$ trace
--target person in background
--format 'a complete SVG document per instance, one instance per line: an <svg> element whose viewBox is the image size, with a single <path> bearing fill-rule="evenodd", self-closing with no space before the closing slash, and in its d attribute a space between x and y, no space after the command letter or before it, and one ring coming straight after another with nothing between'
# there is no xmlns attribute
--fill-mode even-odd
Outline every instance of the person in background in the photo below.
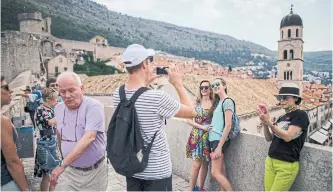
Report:
<svg viewBox="0 0 333 192"><path fill-rule="evenodd" d="M1 115L1 191L29 191L29 187L25 176L24 169L23 165L17 153L16 148L16 142L18 135L15 127L11 122L9 117ZM11 94L13 91L9 87L3 76L1 76L1 107L10 104L11 100Z"/></svg>
<svg viewBox="0 0 333 192"><path fill-rule="evenodd" d="M31 95L32 94L36 95L36 97L35 101L37 102L38 106L42 104L43 104L44 101L43 100L41 90L38 89L38 86L33 86L32 89Z"/></svg>
<svg viewBox="0 0 333 192"><path fill-rule="evenodd" d="M265 109L259 107L257 111L261 121L264 126L264 133L266 141L272 141L269 149L268 156L265 161L265 178L264 176L265 191L289 191L299 171L299 161L300 153L304 145L305 140L309 123L309 119L307 113L298 107L301 103L300 89L297 84L291 83L284 83L280 89L277 98L281 107L285 110L285 114L278 118L276 122L271 121L269 114Z"/></svg>
<svg viewBox="0 0 333 192"><path fill-rule="evenodd" d="M35 115L35 120L36 126L39 132L39 136L37 139L37 147L35 159L34 177L42 177L41 186L41 191L50 191L50 181L49 177L55 164L60 164L61 156L58 149L58 144L56 132L56 121L54 112L53 108L58 102L58 91L51 88L48 88L42 91L43 99L45 102L37 108ZM49 165L45 165L47 161ZM45 169L42 167L47 167Z"/></svg>
<svg viewBox="0 0 333 192"><path fill-rule="evenodd" d="M210 119L208 113L212 105L213 96L210 83L207 79L200 82L199 89L199 95L196 101L196 105L195 109L197 113L196 117L192 120L188 119L187 123L193 127L189 137L188 142L186 146L186 154L187 158L191 158L193 161L192 166L190 172L190 176L189 191L204 191L203 187L205 182L206 177L208 170L208 166L210 159L210 151L208 137L208 133L210 126ZM196 186L198 176L199 174L199 184L200 185Z"/></svg>
<svg viewBox="0 0 333 192"><path fill-rule="evenodd" d="M213 82L211 86L213 90L214 95L213 102L212 106L209 112L209 115L212 119L211 126L212 128L209 133L209 139L211 154L212 167L211 169L212 175L219 183L222 191L232 191L232 187L227 177L226 166L224 160L224 155L226 151L230 144L230 141L228 137L231 129L232 121L232 116L235 111L235 106L231 98L228 97L227 92L227 85L225 81L221 78L216 78Z"/></svg>
<svg viewBox="0 0 333 192"><path fill-rule="evenodd" d="M36 127L34 119L35 112L39 104L38 105L37 98L37 94L35 94L31 93L31 90L29 86L28 85L24 91L23 89L24 93L21 95L26 98L27 106L25 108L25 112L29 113L31 121L32 121L32 125L34 126L34 130ZM20 95L19 93L18 95Z"/></svg>
<svg viewBox="0 0 333 192"><path fill-rule="evenodd" d="M106 145L106 138L105 119L103 105L98 101L92 98L85 97L83 93L83 86L80 78L75 72L63 72L58 77L57 82L59 86L60 95L64 100L64 102L57 104L54 110L55 112L58 139L63 158L64 158L60 165L53 170L51 176L51 189L54 188L59 191L80 191L84 190L91 191L106 191L108 183L108 172L107 162L105 157Z"/></svg>
<svg viewBox="0 0 333 192"><path fill-rule="evenodd" d="M55 78L49 78L46 82L46 88L53 88L57 91L59 91L59 88L58 83L57 83ZM59 92L58 98L58 102L63 102L63 100Z"/></svg>

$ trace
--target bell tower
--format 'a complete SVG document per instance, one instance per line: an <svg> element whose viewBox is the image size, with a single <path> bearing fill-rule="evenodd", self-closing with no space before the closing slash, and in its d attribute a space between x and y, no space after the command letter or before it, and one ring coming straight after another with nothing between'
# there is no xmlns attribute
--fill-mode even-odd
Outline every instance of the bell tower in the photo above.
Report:
<svg viewBox="0 0 333 192"><path fill-rule="evenodd" d="M280 39L278 42L278 58L277 62L278 70L278 87L280 88L282 84L287 82L294 83L298 85L300 89L300 93L302 93L303 71L303 43L304 45L303 36L303 25L301 17L298 15L293 13L293 5L291 5L290 13L284 17L281 21L280 26Z"/></svg>

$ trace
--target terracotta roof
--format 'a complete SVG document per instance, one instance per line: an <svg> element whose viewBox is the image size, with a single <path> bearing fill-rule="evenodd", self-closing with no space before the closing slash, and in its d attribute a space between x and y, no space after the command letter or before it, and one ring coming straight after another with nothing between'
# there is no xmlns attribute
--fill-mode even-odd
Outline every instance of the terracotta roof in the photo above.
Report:
<svg viewBox="0 0 333 192"><path fill-rule="evenodd" d="M327 87L323 85L319 84L312 84L310 88L311 89L327 89Z"/></svg>
<svg viewBox="0 0 333 192"><path fill-rule="evenodd" d="M125 83L127 79L127 75L125 74L121 74L117 75L112 75L94 76L88 77L84 82L84 88L85 92L90 93L113 93L117 87L118 88L121 85Z"/></svg>

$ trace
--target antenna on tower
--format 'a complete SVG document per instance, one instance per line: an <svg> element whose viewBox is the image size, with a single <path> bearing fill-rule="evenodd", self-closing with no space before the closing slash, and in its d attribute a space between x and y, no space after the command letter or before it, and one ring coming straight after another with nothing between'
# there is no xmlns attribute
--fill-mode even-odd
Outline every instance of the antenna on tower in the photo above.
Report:
<svg viewBox="0 0 333 192"><path fill-rule="evenodd" d="M293 6L295 5L291 4L290 14L293 14Z"/></svg>

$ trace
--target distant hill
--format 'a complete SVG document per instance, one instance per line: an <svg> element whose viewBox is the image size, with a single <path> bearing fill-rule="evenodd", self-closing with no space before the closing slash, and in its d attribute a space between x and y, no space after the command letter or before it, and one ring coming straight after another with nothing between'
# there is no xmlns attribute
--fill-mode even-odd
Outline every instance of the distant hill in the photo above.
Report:
<svg viewBox="0 0 333 192"><path fill-rule="evenodd" d="M332 71L332 51L319 51L317 52L304 52L304 66L305 70L311 71L314 70L319 71L317 70L326 71Z"/></svg>
<svg viewBox="0 0 333 192"><path fill-rule="evenodd" d="M110 45L118 47L126 47L130 44L137 43L176 55L214 61L224 66L243 66L247 61L266 62L270 65L276 65L276 53L260 45L248 41L240 40L230 36L203 31L195 29L177 26L172 24L139 18L129 16L108 10L105 6L89 0L1 0L1 30L19 30L19 24L17 18L17 14L25 12L33 12L37 11L41 12L44 18L48 16L52 18L51 30L53 35L59 38L83 41L87 41L96 35L101 35L108 39ZM250 54L265 54L267 57L255 57ZM308 59L312 66L314 59Z"/></svg>

